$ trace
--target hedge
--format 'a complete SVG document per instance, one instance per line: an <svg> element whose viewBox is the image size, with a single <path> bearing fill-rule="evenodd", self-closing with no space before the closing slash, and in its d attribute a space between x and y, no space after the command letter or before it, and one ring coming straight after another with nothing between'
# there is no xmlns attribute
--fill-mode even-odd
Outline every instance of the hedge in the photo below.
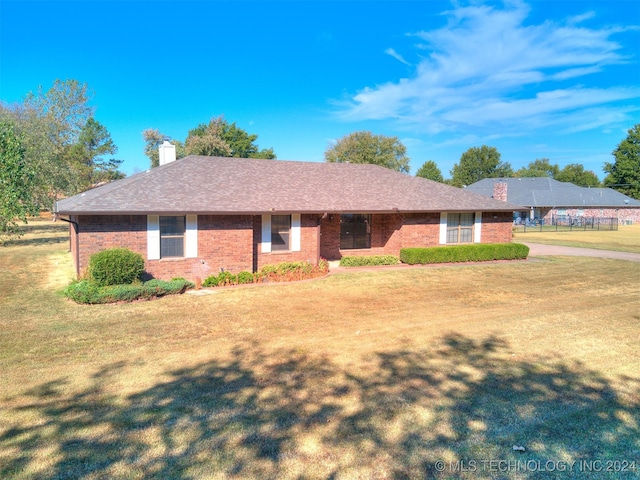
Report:
<svg viewBox="0 0 640 480"><path fill-rule="evenodd" d="M403 263L412 264L449 263L466 262L473 262L499 260L507 260L526 259L529 253L529 249L526 245L514 243L500 243L496 244L475 244L451 246L420 248L407 248L401 249L400 255L400 259Z"/></svg>
<svg viewBox="0 0 640 480"><path fill-rule="evenodd" d="M194 284L182 278L177 278L170 281L165 281L154 279L142 283L102 286L90 279L86 279L74 282L67 286L63 291L63 295L72 300L78 303L87 304L100 304L132 301L142 299L149 299L171 294L181 294L186 290L194 287Z"/></svg>
<svg viewBox="0 0 640 480"><path fill-rule="evenodd" d="M385 265L395 265L399 263L398 257L393 255L373 255L369 256L343 256L340 261L340 266L345 267L370 266Z"/></svg>

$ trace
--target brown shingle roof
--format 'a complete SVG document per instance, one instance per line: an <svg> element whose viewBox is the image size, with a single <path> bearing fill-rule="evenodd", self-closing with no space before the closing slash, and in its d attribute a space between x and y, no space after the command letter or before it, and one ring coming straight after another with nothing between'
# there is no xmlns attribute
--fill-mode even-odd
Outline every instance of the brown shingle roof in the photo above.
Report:
<svg viewBox="0 0 640 480"><path fill-rule="evenodd" d="M187 213L254 214L278 212L297 213L351 212L372 213L395 212L474 211L513 211L520 207L429 180L411 176L373 165L228 158L221 157L189 156L171 163L128 177L60 201L56 204L56 211L61 214L158 214Z"/></svg>

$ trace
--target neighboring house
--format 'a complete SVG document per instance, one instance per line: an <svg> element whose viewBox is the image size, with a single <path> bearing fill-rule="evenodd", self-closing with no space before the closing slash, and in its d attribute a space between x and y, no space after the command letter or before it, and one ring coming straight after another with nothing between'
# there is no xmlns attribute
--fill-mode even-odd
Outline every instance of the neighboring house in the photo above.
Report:
<svg viewBox="0 0 640 480"><path fill-rule="evenodd" d="M636 223L640 221L640 201L609 188L580 187L568 182L562 182L546 177L526 178L486 178L466 187L465 191L471 192L521 205L528 208L518 211L523 218L542 219L547 223L551 223L554 219L567 217L571 218L586 217L609 218L617 218L620 224Z"/></svg>
<svg viewBox="0 0 640 480"><path fill-rule="evenodd" d="M182 276L189 279L204 278L223 269L232 272L259 270L262 266L287 261L318 261L321 257L331 260L347 255L399 254L401 248L478 242L487 243L511 241L512 212L517 206L432 181L403 174L374 165L304 162L195 156L189 156L56 202L55 217L70 222L70 246L77 274L83 274L91 254L108 247L126 247L143 255L147 273L159 278Z"/></svg>

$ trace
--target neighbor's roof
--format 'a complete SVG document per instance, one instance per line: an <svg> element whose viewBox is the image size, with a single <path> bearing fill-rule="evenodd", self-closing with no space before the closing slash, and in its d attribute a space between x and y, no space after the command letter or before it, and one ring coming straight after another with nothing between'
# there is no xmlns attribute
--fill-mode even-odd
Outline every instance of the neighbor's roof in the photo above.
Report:
<svg viewBox="0 0 640 480"><path fill-rule="evenodd" d="M519 207L454 187L396 172L376 165L229 158L223 157L190 156L99 187L57 202L56 212L62 214L156 214L189 213L252 214L282 212L292 213L357 212L365 213L455 211L512 211Z"/></svg>
<svg viewBox="0 0 640 480"><path fill-rule="evenodd" d="M568 182L562 182L546 177L537 177L533 178L486 178L466 187L465 190L491 197L493 193L494 184L499 181L507 184L507 201L529 207L554 207L607 208L640 207L640 201L636 200L610 188L598 188L580 187Z"/></svg>

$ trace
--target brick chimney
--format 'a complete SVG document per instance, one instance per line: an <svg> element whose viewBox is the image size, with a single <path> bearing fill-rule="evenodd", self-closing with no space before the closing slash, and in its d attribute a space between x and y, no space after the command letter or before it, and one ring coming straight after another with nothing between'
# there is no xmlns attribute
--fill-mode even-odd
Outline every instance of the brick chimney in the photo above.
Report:
<svg viewBox="0 0 640 480"><path fill-rule="evenodd" d="M508 184L505 182L501 180L494 183L493 196L494 199L507 202Z"/></svg>

